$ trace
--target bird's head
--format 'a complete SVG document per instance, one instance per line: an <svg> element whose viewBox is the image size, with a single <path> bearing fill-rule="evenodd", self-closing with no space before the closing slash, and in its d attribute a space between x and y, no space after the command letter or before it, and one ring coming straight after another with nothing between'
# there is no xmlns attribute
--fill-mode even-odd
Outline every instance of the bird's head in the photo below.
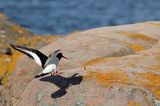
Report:
<svg viewBox="0 0 160 106"><path fill-rule="evenodd" d="M58 53L56 57L60 60L62 58L69 59L67 57L63 56L63 54L62 53Z"/></svg>

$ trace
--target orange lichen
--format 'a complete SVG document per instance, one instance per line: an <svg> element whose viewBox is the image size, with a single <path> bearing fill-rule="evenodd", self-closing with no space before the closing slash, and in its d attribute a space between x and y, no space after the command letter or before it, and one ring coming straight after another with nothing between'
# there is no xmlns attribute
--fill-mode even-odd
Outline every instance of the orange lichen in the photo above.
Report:
<svg viewBox="0 0 160 106"><path fill-rule="evenodd" d="M156 71L160 71L160 65L153 65L146 68L149 70Z"/></svg>
<svg viewBox="0 0 160 106"><path fill-rule="evenodd" d="M100 58L96 58L88 61L83 64L82 63L82 67L89 66L89 65L93 65L105 62L108 62L114 60L114 57L98 57Z"/></svg>
<svg viewBox="0 0 160 106"><path fill-rule="evenodd" d="M160 100L160 90L152 90L152 91L156 96L157 98L156 99Z"/></svg>
<svg viewBox="0 0 160 106"><path fill-rule="evenodd" d="M107 62L113 61L118 58L116 57L97 57L99 58L92 59L86 62L81 65L83 67L87 66L94 65ZM132 50L136 52L141 51L145 49L144 47L138 44L131 44L127 42L122 42L125 44L129 46Z"/></svg>
<svg viewBox="0 0 160 106"><path fill-rule="evenodd" d="M84 75L84 79L94 78L96 81L105 86L110 86L114 83L124 83L125 84L129 82L129 78L127 74L125 72L119 71L110 71L106 73L97 72L89 71L87 72L89 72L85 77Z"/></svg>
<svg viewBox="0 0 160 106"><path fill-rule="evenodd" d="M144 50L144 47L140 45L136 44L131 44L130 47L136 52L143 50Z"/></svg>
<svg viewBox="0 0 160 106"><path fill-rule="evenodd" d="M128 106L135 106L133 101L130 101L128 104Z"/></svg>
<svg viewBox="0 0 160 106"><path fill-rule="evenodd" d="M36 36L32 37L30 40L29 38L30 46L35 46L37 42L38 42L41 41L39 42L49 43L53 42L53 39L54 41L57 37L58 39L58 36Z"/></svg>
<svg viewBox="0 0 160 106"><path fill-rule="evenodd" d="M17 25L14 25L10 26L11 30L18 33L23 33L24 32L23 28Z"/></svg>
<svg viewBox="0 0 160 106"><path fill-rule="evenodd" d="M144 86L151 88L154 87L152 88L159 86L160 86L160 75L150 72L146 72L148 73L137 73L137 75L141 77L142 79L143 77L143 81L140 82L143 83Z"/></svg>
<svg viewBox="0 0 160 106"><path fill-rule="evenodd" d="M38 42L42 42L47 44L53 42L56 38L60 38L57 36L38 36L26 37L24 36L17 39L17 44L26 45L30 46L31 47L35 47Z"/></svg>
<svg viewBox="0 0 160 106"><path fill-rule="evenodd" d="M15 52L14 55L11 56L11 61L8 63L7 68L9 74L11 74L15 68L16 64L16 61L22 54L18 52Z"/></svg>
<svg viewBox="0 0 160 106"><path fill-rule="evenodd" d="M24 45L24 43L28 42L28 40L25 36L21 36L23 37L18 38L16 42L18 44Z"/></svg>
<svg viewBox="0 0 160 106"><path fill-rule="evenodd" d="M7 81L8 78L7 78L13 71L15 69L16 61L20 55L20 53L16 52L18 53L13 53L15 54L11 56L3 55L0 57L0 68L1 66L0 71L0 76L1 82L3 85L7 84L8 79ZM11 59L8 61L4 61L7 59Z"/></svg>
<svg viewBox="0 0 160 106"><path fill-rule="evenodd" d="M149 89L156 95L157 99L160 99L160 88L159 90L160 82L160 75L153 73L149 72L147 73L139 73L138 75L143 78L143 80L139 80L140 83L144 86Z"/></svg>
<svg viewBox="0 0 160 106"><path fill-rule="evenodd" d="M5 59L8 57L4 55L2 57L1 55L0 62L0 76L1 78L4 74L6 70L7 64L7 62L5 62Z"/></svg>
<svg viewBox="0 0 160 106"><path fill-rule="evenodd" d="M133 38L145 40L146 41L157 42L158 40L147 35L142 34L140 33L126 32L121 32L119 33Z"/></svg>
<svg viewBox="0 0 160 106"><path fill-rule="evenodd" d="M145 49L144 46L142 46L138 44L128 44L130 43L127 44L129 48L130 48L134 51L137 52L141 51Z"/></svg>
<svg viewBox="0 0 160 106"><path fill-rule="evenodd" d="M141 106L140 103L141 102L136 102L130 101L128 104L128 106Z"/></svg>
<svg viewBox="0 0 160 106"><path fill-rule="evenodd" d="M133 73L124 72L120 70L112 70L108 71L105 73L103 73L99 71L97 72L98 71L93 71L89 70L87 75L83 77L85 78L83 79L94 79L100 84L107 87L110 86L112 86L114 84L119 84L132 85L142 87L144 87L150 90L155 94L158 99L160 99L160 88L159 90L160 82L160 75L156 74L152 72L142 73L135 72ZM130 75L132 74L132 77L129 77L129 75Z"/></svg>
<svg viewBox="0 0 160 106"><path fill-rule="evenodd" d="M7 18L7 16L2 13L0 13L0 18L3 19Z"/></svg>

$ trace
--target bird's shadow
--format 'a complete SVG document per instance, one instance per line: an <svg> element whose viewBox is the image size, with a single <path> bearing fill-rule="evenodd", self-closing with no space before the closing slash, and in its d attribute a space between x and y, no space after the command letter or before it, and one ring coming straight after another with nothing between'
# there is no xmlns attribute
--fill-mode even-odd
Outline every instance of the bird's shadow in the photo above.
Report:
<svg viewBox="0 0 160 106"><path fill-rule="evenodd" d="M52 83L59 87L59 90L58 90L52 94L51 93L51 97L55 99L56 98L58 98L63 96L68 92L66 90L72 85L77 85L81 83L83 77L81 76L77 76L78 74L77 73L69 77L66 77L68 78L59 75L55 76L47 76L40 79L40 81L44 81Z"/></svg>

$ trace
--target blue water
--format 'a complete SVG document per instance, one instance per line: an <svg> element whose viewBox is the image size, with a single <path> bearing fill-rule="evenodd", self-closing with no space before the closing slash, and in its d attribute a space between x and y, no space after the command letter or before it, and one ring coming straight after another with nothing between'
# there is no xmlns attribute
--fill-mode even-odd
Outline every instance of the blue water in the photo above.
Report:
<svg viewBox="0 0 160 106"><path fill-rule="evenodd" d="M160 0L0 0L0 12L2 12L8 15L11 19L15 21L19 24L30 29L37 34L64 34L77 30L83 30L98 27L112 25L117 25L131 23L147 21L152 20L160 20Z"/></svg>

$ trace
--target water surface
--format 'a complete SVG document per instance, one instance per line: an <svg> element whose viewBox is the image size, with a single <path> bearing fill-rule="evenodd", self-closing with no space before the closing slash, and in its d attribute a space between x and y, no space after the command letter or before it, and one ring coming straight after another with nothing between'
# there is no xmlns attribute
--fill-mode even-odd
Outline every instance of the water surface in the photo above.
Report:
<svg viewBox="0 0 160 106"><path fill-rule="evenodd" d="M0 12L2 12L6 14L19 24L30 29L37 34L64 34L77 30L83 30L98 27L112 25L128 24L131 23L148 21L153 20L160 20L160 0L0 0Z"/></svg>

